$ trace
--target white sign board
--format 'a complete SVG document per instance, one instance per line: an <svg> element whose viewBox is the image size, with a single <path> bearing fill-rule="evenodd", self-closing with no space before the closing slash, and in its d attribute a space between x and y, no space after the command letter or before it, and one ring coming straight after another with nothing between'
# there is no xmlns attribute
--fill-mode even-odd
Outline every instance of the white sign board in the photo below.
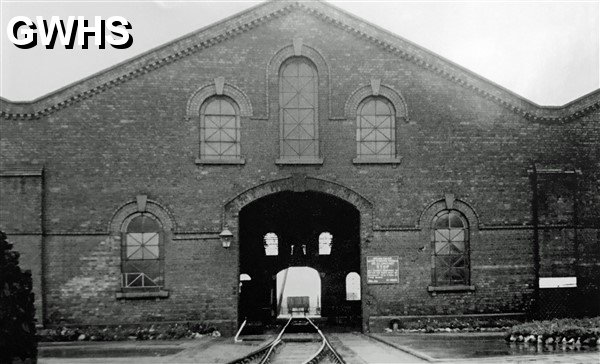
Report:
<svg viewBox="0 0 600 364"><path fill-rule="evenodd" d="M367 256L367 284L395 284L399 283L399 256Z"/></svg>
<svg viewBox="0 0 600 364"><path fill-rule="evenodd" d="M573 288L577 287L577 277L539 277L539 288Z"/></svg>

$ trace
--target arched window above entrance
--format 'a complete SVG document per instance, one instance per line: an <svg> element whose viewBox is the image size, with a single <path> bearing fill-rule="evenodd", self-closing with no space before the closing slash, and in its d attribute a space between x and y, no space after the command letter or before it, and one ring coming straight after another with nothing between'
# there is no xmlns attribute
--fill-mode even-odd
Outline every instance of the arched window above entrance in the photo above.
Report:
<svg viewBox="0 0 600 364"><path fill-rule="evenodd" d="M318 115L318 77L316 67L307 57L291 57L281 66L279 77L280 132L280 157L277 163L291 164L320 163L319 158Z"/></svg>
<svg viewBox="0 0 600 364"><path fill-rule="evenodd" d="M225 96L214 96L205 101L201 108L200 141L200 158L204 160L224 161L231 160L236 160L240 158L240 131L239 112L237 104L231 99Z"/></svg>
<svg viewBox="0 0 600 364"><path fill-rule="evenodd" d="M329 255L331 254L332 242L333 237L331 233L327 232L324 232L319 235L319 255Z"/></svg>
<svg viewBox="0 0 600 364"><path fill-rule="evenodd" d="M270 232L264 235L264 243L265 255L270 256L277 256L278 254L278 238L276 234L272 232Z"/></svg>
<svg viewBox="0 0 600 364"><path fill-rule="evenodd" d="M346 277L346 300L351 301L357 301L361 299L361 288L360 275L355 272L349 272Z"/></svg>
<svg viewBox="0 0 600 364"><path fill-rule="evenodd" d="M396 134L395 111L393 106L389 100L381 96L370 96L363 100L358 108L357 115L357 129L356 133L357 149L357 158L370 159L376 158L389 159L396 157Z"/></svg>

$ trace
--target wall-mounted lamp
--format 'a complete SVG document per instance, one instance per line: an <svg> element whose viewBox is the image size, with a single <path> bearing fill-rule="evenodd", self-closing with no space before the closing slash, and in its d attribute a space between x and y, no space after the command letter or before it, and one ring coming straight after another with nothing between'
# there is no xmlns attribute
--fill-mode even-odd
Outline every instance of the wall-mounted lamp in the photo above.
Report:
<svg viewBox="0 0 600 364"><path fill-rule="evenodd" d="M229 229L225 228L219 235L220 236L223 248L227 249L228 248L231 246L231 243L233 239L233 235L231 231Z"/></svg>

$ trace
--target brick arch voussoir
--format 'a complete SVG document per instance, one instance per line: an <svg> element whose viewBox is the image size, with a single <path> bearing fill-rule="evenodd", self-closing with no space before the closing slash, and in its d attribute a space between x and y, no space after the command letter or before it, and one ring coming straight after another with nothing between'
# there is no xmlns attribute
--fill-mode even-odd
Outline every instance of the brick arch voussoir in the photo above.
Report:
<svg viewBox="0 0 600 364"><path fill-rule="evenodd" d="M138 206L136 201L130 201L120 207L114 212L109 224L108 230L110 234L114 234L124 232L128 222L133 216L142 212L138 210ZM163 206L155 201L147 200L144 212L150 213L158 219L164 231L169 232L174 230L175 226L174 220L172 214Z"/></svg>
<svg viewBox="0 0 600 364"><path fill-rule="evenodd" d="M326 90L329 117L332 113L331 106L331 91L330 68L328 63L322 53L322 52L311 46L303 44L301 48L300 57L304 57L308 59L317 67L319 90L321 91ZM294 53L294 46L290 44L276 51L267 64L266 71L266 108L267 118L269 115L269 97L271 87L277 90L279 72L283 63L291 57L299 56Z"/></svg>
<svg viewBox="0 0 600 364"><path fill-rule="evenodd" d="M242 208L251 203L263 197L279 192L295 190L293 177L289 177L282 179L269 181L249 189L239 194L225 203L224 208L226 216L236 216ZM337 183L313 177L306 177L304 190L325 193L339 198L349 203L359 210L360 214L366 217L372 216L372 203L367 199L355 191L349 188Z"/></svg>
<svg viewBox="0 0 600 364"><path fill-rule="evenodd" d="M321 52L310 46L303 44L301 50L300 57L304 57L308 59L316 66L319 76L326 76L330 75L329 66ZM277 51L268 63L268 76L278 76L281 66L288 58L296 56L292 45L288 45ZM328 82L330 80L326 77L323 79Z"/></svg>
<svg viewBox="0 0 600 364"><path fill-rule="evenodd" d="M404 98L399 91L397 91L391 87L381 84L379 89L378 96L382 96L386 98L391 102L395 109L397 118L402 118L406 121L408 121L408 109ZM372 87L368 85L366 86L362 86L357 89L350 95L345 104L345 114L348 119L356 118L357 109L359 105L365 98L373 95Z"/></svg>
<svg viewBox="0 0 600 364"><path fill-rule="evenodd" d="M215 82L201 86L197 89L188 100L186 110L186 117L191 118L198 117L200 112L200 108L204 101L210 97L217 95L217 91ZM242 90L231 84L225 83L223 86L223 91L222 95L229 97L236 102L240 110L240 116L247 117L251 117L253 114L253 110L251 102L249 98Z"/></svg>
<svg viewBox="0 0 600 364"><path fill-rule="evenodd" d="M437 213L447 208L445 199L441 199L434 202L424 209L418 219L417 227L421 229L428 229L430 226L433 219ZM452 210L456 210L463 214L467 220L471 229L478 229L480 224L479 216L473 207L464 201L456 199L453 203Z"/></svg>

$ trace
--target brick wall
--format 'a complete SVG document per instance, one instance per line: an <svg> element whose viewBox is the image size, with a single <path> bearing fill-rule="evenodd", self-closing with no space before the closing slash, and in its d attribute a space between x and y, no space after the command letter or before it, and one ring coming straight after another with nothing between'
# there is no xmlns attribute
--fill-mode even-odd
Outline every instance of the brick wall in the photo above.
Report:
<svg viewBox="0 0 600 364"><path fill-rule="evenodd" d="M40 325L43 321L42 267L42 179L41 172L37 166L12 165L10 169L6 169L0 175L0 229L8 235L8 241L13 244L13 250L19 253L19 264L22 270L31 270L36 310L36 319Z"/></svg>
<svg viewBox="0 0 600 364"><path fill-rule="evenodd" d="M49 323L100 323L109 320L128 321L197 319L218 322L234 327L237 319L238 249L223 250L217 236L223 226L224 203L254 186L298 173L343 185L372 202L372 231L362 231L371 238L361 241L362 255L400 255L400 284L364 287L363 312L367 315L401 315L524 312L530 308L533 287L531 189L528 171L532 164L565 166L581 170L581 221L587 232L581 235L581 251L597 251L600 205L600 132L598 111L568 124L534 123L474 91L322 19L298 9L214 45L35 120L1 120L2 162L36 161L44 165L47 284L47 317ZM329 81L320 70L319 120L322 166L277 166L279 132L277 87L268 88L266 70L272 57L299 36L325 59ZM119 242L106 230L116 209L141 194L161 204L173 216L174 233L165 244L165 283L169 298L153 300L116 300L115 293L119 288ZM476 211L478 221L471 238L471 278L475 291L432 294L426 290L431 280L428 224L418 225L422 212L449 192ZM198 120L186 118L186 105L193 92L220 76L246 94L252 103L253 117L241 117L241 143L246 165L195 165L198 149ZM398 122L397 151L403 162L399 165L355 165L355 119L345 119L344 106L353 91L368 84L372 78L380 78L383 84L400 92L408 106L408 120ZM14 231L22 223L4 214L1 222ZM594 274L598 259L585 260Z"/></svg>

